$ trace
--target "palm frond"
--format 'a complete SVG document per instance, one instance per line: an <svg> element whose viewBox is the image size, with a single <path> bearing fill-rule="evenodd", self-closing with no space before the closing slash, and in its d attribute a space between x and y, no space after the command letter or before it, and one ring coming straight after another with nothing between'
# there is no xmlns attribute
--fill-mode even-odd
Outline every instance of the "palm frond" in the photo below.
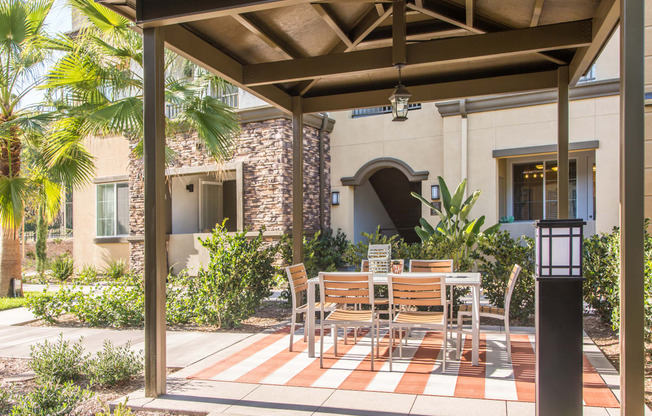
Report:
<svg viewBox="0 0 652 416"><path fill-rule="evenodd" d="M29 191L29 179L22 177L12 177L2 176L0 179L0 223L3 227L11 229L16 229L20 226L24 209L24 203L27 198Z"/></svg>

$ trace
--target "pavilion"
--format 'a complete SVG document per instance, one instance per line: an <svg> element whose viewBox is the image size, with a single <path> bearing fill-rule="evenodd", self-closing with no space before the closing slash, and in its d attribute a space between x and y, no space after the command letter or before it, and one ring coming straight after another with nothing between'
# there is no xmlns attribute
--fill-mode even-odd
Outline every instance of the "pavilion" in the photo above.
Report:
<svg viewBox="0 0 652 416"><path fill-rule="evenodd" d="M643 81L644 7L641 0L579 0L571 2L551 0L131 0L97 0L101 3L136 22L144 37L145 213L146 395L155 397L166 392L165 293L166 268L165 259L165 117L163 52L166 47L293 116L293 221L294 263L301 262L303 219L302 136L303 114L387 105L399 77L396 67L402 67L402 81L412 94L411 102L423 102L548 89L558 90L558 195L568 194L569 89L586 73L615 29L620 23L621 49L621 168L620 175L621 233L621 414L643 416L644 366L643 232L644 210L644 85ZM559 198L559 219L568 213L567 198Z"/></svg>

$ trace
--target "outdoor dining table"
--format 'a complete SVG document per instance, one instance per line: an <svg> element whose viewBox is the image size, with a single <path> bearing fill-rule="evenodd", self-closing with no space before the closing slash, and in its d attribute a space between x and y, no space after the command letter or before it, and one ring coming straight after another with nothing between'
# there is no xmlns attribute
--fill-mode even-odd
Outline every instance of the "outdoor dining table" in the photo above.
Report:
<svg viewBox="0 0 652 416"><path fill-rule="evenodd" d="M422 273L424 272L413 273L407 272L400 274L404 276L419 277L445 276L445 282L447 286L469 287L471 289L472 301L472 366L479 366L479 321L481 274L476 272L450 273ZM306 331L308 331L308 351L309 357L315 357L315 288L319 283L319 277L308 278L308 310L306 326ZM373 277L374 285L388 285L388 280L387 275L383 274L378 274Z"/></svg>

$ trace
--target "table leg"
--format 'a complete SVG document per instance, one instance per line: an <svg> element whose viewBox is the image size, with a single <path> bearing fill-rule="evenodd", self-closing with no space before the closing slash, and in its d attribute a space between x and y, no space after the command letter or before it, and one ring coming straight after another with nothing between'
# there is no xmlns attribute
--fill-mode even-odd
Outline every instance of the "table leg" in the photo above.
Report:
<svg viewBox="0 0 652 416"><path fill-rule="evenodd" d="M480 304L479 287L475 286L472 286L472 294L473 298L472 307L472 366L479 366L479 356L480 318Z"/></svg>
<svg viewBox="0 0 652 416"><path fill-rule="evenodd" d="M305 330L308 331L308 351L309 357L313 358L315 355L315 285L308 283L307 295L308 311L305 323L306 327Z"/></svg>

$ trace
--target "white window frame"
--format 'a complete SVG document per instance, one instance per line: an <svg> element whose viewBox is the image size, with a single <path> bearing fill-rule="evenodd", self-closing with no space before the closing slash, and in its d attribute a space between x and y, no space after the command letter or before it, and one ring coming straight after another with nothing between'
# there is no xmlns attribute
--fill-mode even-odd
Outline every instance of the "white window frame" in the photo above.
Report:
<svg viewBox="0 0 652 416"><path fill-rule="evenodd" d="M595 159L594 151L571 152L568 160L576 160L576 170L577 174L576 183L577 197L576 195L577 204L576 217L588 221L593 221L594 217L592 208L593 202L592 197L593 193L592 178L588 173L592 168L592 164ZM510 158L506 159L506 216L514 216L514 198L513 165L515 164L539 162L556 162L556 155L552 154L540 155ZM544 193L543 204L544 218L546 218L545 189L545 177L544 180ZM515 220L515 222L532 222L535 220Z"/></svg>
<svg viewBox="0 0 652 416"><path fill-rule="evenodd" d="M95 201L95 236L98 238L123 237L129 235L128 229L126 234L117 234L118 218L118 201L117 186L120 184L126 184L129 190L129 183L126 181L120 181L116 182L100 183L96 184ZM98 199L98 191L100 187L105 186L109 186L112 185L114 190L114 215L113 234L100 236L98 232L98 218L99 214Z"/></svg>

